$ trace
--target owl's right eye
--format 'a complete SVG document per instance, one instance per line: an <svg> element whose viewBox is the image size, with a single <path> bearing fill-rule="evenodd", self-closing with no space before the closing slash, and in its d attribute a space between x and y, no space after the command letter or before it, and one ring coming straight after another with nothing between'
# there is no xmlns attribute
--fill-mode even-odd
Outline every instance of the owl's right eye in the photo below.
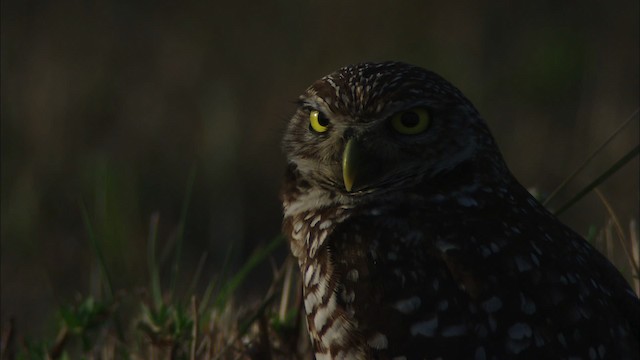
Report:
<svg viewBox="0 0 640 360"><path fill-rule="evenodd" d="M397 132L404 135L416 135L425 131L429 125L429 114L427 110L422 108L414 108L409 110L400 112L394 115L391 120L391 127Z"/></svg>
<svg viewBox="0 0 640 360"><path fill-rule="evenodd" d="M328 130L329 120L325 115L316 110L312 110L309 116L310 128L314 131L318 133L323 133Z"/></svg>

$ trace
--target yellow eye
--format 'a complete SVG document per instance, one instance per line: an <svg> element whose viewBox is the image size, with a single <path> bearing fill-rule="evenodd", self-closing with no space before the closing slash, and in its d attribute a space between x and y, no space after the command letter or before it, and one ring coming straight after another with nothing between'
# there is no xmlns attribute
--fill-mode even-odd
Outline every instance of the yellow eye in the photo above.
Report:
<svg viewBox="0 0 640 360"><path fill-rule="evenodd" d="M310 112L309 122L310 120L310 126L313 131L320 133L326 132L328 129L329 119L318 111L314 110Z"/></svg>
<svg viewBox="0 0 640 360"><path fill-rule="evenodd" d="M391 120L391 125L394 130L401 134L410 135L418 134L424 132L428 127L430 120L427 110L422 108L416 108L400 112L394 115Z"/></svg>

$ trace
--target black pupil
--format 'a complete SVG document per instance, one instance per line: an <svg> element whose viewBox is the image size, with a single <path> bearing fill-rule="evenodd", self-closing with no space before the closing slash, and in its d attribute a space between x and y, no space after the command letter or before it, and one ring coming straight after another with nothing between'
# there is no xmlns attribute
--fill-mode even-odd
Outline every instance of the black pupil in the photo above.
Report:
<svg viewBox="0 0 640 360"><path fill-rule="evenodd" d="M318 122L320 126L325 127L329 125L329 119L321 113L319 113L318 116Z"/></svg>
<svg viewBox="0 0 640 360"><path fill-rule="evenodd" d="M408 128L414 127L418 124L420 119L418 114L414 112L406 112L401 115L400 122L406 127L410 127Z"/></svg>

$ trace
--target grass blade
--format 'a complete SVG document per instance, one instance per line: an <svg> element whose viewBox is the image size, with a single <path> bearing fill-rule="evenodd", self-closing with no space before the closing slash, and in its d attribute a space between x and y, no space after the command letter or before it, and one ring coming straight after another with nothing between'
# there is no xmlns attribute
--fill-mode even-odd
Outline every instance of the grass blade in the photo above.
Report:
<svg viewBox="0 0 640 360"><path fill-rule="evenodd" d="M292 276L294 268L296 265L290 255L285 261L285 269L284 282L282 288L281 300L279 309L278 313L278 317L279 321L284 322L286 315L286 313L289 308L289 299L291 296L291 289L293 276Z"/></svg>
<svg viewBox="0 0 640 360"><path fill-rule="evenodd" d="M556 216L559 215L565 211L587 194L624 166L628 162L640 153L640 146L636 146L635 148L630 151L618 161L614 164L604 173L588 185L570 200L558 209L555 213Z"/></svg>
<svg viewBox="0 0 640 360"><path fill-rule="evenodd" d="M632 260L636 267L640 269L640 237L638 236L636 220L632 219L629 224L629 235L631 246L631 252ZM636 295L640 296L640 272L637 272L633 278L633 285Z"/></svg>
<svg viewBox="0 0 640 360"><path fill-rule="evenodd" d="M201 256L198 262L194 275L190 284L187 289L186 294L185 292L185 297L190 298L195 291L196 287L199 282L203 267L208 256L208 252L204 252Z"/></svg>
<svg viewBox="0 0 640 360"><path fill-rule="evenodd" d="M238 286L242 284L250 272L278 247L284 242L284 237L280 235L275 238L265 247L256 251L243 266L223 287L214 301L214 306L220 309L222 309L226 303L230 295L236 290Z"/></svg>
<svg viewBox="0 0 640 360"><path fill-rule="evenodd" d="M618 239L621 245L627 259L633 271L633 275L636 276L640 273L640 269L634 261L634 259L630 251L627 247L626 242L628 242L618 218L611 205L602 193L596 188L594 190L597 195L607 211L612 222L613 227L616 231Z"/></svg>
<svg viewBox="0 0 640 360"><path fill-rule="evenodd" d="M557 187L552 192L543 202L543 205L546 206L559 192L565 188L567 184L575 178L590 162L597 154L601 152L603 148L607 145L633 120L638 113L640 109L636 109L635 112L630 115L609 137L591 154L586 158L582 164Z"/></svg>
<svg viewBox="0 0 640 360"><path fill-rule="evenodd" d="M89 241L98 261L99 268L103 278L105 282L108 300L110 302L112 302L114 298L114 294L113 290L112 281L105 262L104 255L98 243L97 238L90 219L86 206L82 200L80 200L79 204L83 221L87 232Z"/></svg>
<svg viewBox="0 0 640 360"><path fill-rule="evenodd" d="M185 196L182 207L178 233L177 236L176 251L172 268L171 277L171 298L175 299L175 290L179 269L181 256L182 246L184 238L184 232L188 209L191 197L196 174L196 168L195 163L191 168L187 182Z"/></svg>
<svg viewBox="0 0 640 360"><path fill-rule="evenodd" d="M156 248L157 234L159 219L159 213L155 213L151 216L149 228L149 235L147 245L148 270L151 278L151 284L152 296L155 309L159 309L162 304L162 297L160 285L160 278L158 264L156 258Z"/></svg>
<svg viewBox="0 0 640 360"><path fill-rule="evenodd" d="M209 304L210 299L214 289L216 288L219 279L224 277L228 269L229 264L233 247L232 242L227 249L223 262L223 264L219 274L213 278L213 280L209 282L209 284L206 289L199 308L199 314L203 315Z"/></svg>

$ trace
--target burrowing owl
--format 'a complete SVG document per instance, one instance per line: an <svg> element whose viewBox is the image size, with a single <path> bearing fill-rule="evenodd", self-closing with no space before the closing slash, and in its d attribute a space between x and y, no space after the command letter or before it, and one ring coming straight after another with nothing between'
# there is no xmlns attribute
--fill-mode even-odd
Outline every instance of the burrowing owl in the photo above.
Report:
<svg viewBox="0 0 640 360"><path fill-rule="evenodd" d="M397 62L350 65L318 80L305 91L283 137L288 166L283 193L284 231L300 267L309 332L317 359L499 359L514 358L539 359L638 359L640 302L618 271L593 247L549 213L512 177L487 127L473 105L455 87L431 71Z"/></svg>

